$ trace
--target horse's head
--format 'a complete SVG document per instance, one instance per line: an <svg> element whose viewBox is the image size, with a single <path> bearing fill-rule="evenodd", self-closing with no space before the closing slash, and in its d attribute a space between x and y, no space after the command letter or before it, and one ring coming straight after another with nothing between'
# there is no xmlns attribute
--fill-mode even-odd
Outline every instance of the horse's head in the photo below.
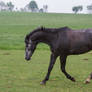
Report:
<svg viewBox="0 0 92 92"><path fill-rule="evenodd" d="M41 29L43 32L44 28L42 27L40 28L38 28L33 31L25 37L25 58L26 60L30 60L36 48L38 41L39 43L38 38L40 38L42 34Z"/></svg>
<svg viewBox="0 0 92 92"><path fill-rule="evenodd" d="M36 49L36 42L31 40L31 39L28 38L30 37L26 37L25 40L25 58L27 61L30 60L33 54L35 49Z"/></svg>

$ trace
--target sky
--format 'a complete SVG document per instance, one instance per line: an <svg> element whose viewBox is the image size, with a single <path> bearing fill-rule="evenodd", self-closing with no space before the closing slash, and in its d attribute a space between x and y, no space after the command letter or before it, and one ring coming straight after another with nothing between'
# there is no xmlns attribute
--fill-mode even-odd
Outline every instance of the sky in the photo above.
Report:
<svg viewBox="0 0 92 92"><path fill-rule="evenodd" d="M83 9L82 13L86 13L87 11L86 6L92 4L92 0L35 0L37 3L39 8L42 8L44 4L45 6L47 3L48 7L48 12L64 13L72 13L72 7L75 6L82 5L84 9ZM1 1L7 2L11 1L15 6L19 8L23 7L31 1L32 0L0 0Z"/></svg>

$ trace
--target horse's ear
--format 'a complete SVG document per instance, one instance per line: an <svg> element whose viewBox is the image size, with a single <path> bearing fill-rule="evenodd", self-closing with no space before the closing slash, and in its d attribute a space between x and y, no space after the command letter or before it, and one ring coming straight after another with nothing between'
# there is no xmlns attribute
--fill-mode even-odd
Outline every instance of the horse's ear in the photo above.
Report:
<svg viewBox="0 0 92 92"><path fill-rule="evenodd" d="M26 43L28 43L29 37L29 35L26 35L25 40Z"/></svg>
<svg viewBox="0 0 92 92"><path fill-rule="evenodd" d="M28 33L25 38L27 40L29 40L29 36L30 37Z"/></svg>
<svg viewBox="0 0 92 92"><path fill-rule="evenodd" d="M41 30L45 30L45 27L41 26Z"/></svg>

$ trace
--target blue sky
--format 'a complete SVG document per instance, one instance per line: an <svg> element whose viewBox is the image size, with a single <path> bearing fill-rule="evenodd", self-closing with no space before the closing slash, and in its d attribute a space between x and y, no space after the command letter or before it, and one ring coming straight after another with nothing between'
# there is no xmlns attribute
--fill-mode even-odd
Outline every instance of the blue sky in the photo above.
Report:
<svg viewBox="0 0 92 92"><path fill-rule="evenodd" d="M40 9L43 5L47 4L48 6L48 12L52 12L61 13L72 13L72 8L73 6L82 5L84 6L84 10L82 12L86 13L87 12L86 7L87 5L92 4L92 0L35 0L37 3ZM31 1L32 0L0 0L1 1L7 2L10 1L12 2L19 8L23 7Z"/></svg>

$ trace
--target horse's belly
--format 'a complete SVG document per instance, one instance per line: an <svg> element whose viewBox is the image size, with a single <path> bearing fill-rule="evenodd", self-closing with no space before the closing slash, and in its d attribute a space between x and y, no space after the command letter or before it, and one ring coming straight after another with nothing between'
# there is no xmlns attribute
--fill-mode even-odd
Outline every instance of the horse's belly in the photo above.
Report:
<svg viewBox="0 0 92 92"><path fill-rule="evenodd" d="M82 48L77 48L69 50L70 54L82 54L87 52L91 50L92 50L92 49L85 47L80 47Z"/></svg>

